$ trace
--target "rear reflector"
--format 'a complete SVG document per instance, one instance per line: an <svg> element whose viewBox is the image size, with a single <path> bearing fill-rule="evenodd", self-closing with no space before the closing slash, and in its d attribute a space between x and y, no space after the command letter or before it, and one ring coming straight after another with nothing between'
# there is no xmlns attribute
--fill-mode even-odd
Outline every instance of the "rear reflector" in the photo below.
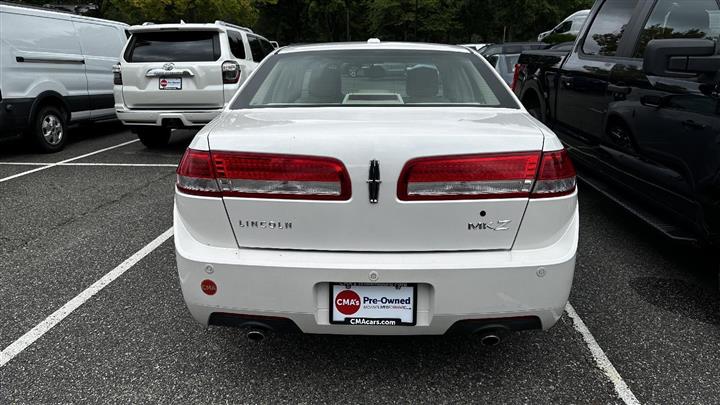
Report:
<svg viewBox="0 0 720 405"><path fill-rule="evenodd" d="M538 174L537 180L532 193L532 198L548 198L572 194L576 188L576 171L565 149L559 151L543 153L541 165Z"/></svg>
<svg viewBox="0 0 720 405"><path fill-rule="evenodd" d="M540 159L540 152L491 155L474 155L435 157L414 159L407 163L401 174L398 184L398 198L404 201L508 198L527 198L531 192Z"/></svg>
<svg viewBox="0 0 720 405"><path fill-rule="evenodd" d="M398 198L403 201L454 200L498 199L503 198L546 198L572 194L576 186L575 170L565 150L553 152L533 152L487 155L446 156L414 159L407 163L401 174L398 184Z"/></svg>
<svg viewBox="0 0 720 405"><path fill-rule="evenodd" d="M204 152L188 149L178 169L177 189L188 194L235 197L285 199L334 200L342 201L351 199L351 183L345 166L336 159L321 157L251 153L225 152Z"/></svg>

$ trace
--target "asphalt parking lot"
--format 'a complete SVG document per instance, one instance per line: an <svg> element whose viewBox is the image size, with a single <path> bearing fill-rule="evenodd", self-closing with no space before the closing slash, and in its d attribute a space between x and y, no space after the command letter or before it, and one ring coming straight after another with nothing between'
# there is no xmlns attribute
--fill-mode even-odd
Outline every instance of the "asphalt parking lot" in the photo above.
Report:
<svg viewBox="0 0 720 405"><path fill-rule="evenodd" d="M172 226L174 168L193 133L176 133L167 149L148 151L117 123L75 130L74 141L63 152L52 155L33 154L17 143L0 145L0 365L0 403L65 403L91 401L143 403L354 402L632 403L717 403L720 390L720 297L712 264L691 248L673 245L581 183L581 237L570 311L551 331L516 334L496 348L485 348L469 337L397 338L343 337L285 335L256 344L232 329L199 327L186 312L177 278L172 240L167 232ZM85 290L111 272L118 276L90 297Z"/></svg>

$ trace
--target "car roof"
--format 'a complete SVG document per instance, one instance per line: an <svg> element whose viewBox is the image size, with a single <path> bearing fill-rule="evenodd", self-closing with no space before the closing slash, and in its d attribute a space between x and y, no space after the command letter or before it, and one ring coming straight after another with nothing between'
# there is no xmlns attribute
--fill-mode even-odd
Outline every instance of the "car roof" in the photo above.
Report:
<svg viewBox="0 0 720 405"><path fill-rule="evenodd" d="M567 17L566 20L571 19L575 17L581 16L585 16L590 14L591 10L587 9L589 10L581 10L574 13Z"/></svg>
<svg viewBox="0 0 720 405"><path fill-rule="evenodd" d="M520 53L526 50L541 49L547 48L548 44L541 42L514 42L510 43L497 44L486 47L482 54L487 54L487 51L492 50L494 51L499 49L500 50L494 54L509 54Z"/></svg>
<svg viewBox="0 0 720 405"><path fill-rule="evenodd" d="M292 45L282 48L278 54L323 51L354 50L403 50L426 51L439 51L463 53L472 53L469 49L456 45L435 44L425 43L399 42L381 42L377 43L359 42L343 42L339 43L330 43L297 45Z"/></svg>
<svg viewBox="0 0 720 405"><path fill-rule="evenodd" d="M11 3L0 1L0 10L5 12L37 16L41 16L51 18L67 20L74 19L83 21L107 24L120 26L126 28L130 26L126 23L76 14L69 11L60 10L36 6L17 3Z"/></svg>
<svg viewBox="0 0 720 405"><path fill-rule="evenodd" d="M129 27L128 30L131 33L151 32L172 31L212 31L225 32L229 30L242 31L249 35L254 35L267 40L267 38L247 28L217 21L214 23L159 23L157 24L149 22L141 25L134 25Z"/></svg>
<svg viewBox="0 0 720 405"><path fill-rule="evenodd" d="M129 28L130 33L139 32L144 32L161 31L165 30L170 31L174 30L178 31L183 30L194 31L201 30L222 31L226 31L227 27L218 24L210 23L162 23L158 24L152 23L147 23L140 25L134 25Z"/></svg>

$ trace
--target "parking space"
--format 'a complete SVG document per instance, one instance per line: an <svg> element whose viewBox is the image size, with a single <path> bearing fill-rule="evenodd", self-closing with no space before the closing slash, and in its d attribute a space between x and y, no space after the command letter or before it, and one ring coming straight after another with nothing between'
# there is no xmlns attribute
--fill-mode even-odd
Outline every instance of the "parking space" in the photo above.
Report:
<svg viewBox="0 0 720 405"><path fill-rule="evenodd" d="M471 338L379 338L282 335L260 343L250 342L236 330L220 328L203 329L192 320L184 306L177 278L172 240L167 240L82 304L0 367L0 402L76 402L101 397L109 402L419 402L475 402L492 400L504 403L632 403L635 396L641 403L712 403L718 390L719 302L712 266L693 250L669 244L594 191L581 188L581 235L575 283L570 302L598 345L594 346L567 314L551 331L519 333L495 348L484 348ZM90 156L0 183L0 206L3 235L0 241L0 345L5 349L172 226L174 167L193 134L177 132L168 148L150 152L128 132L116 127L108 135L83 138L58 155L31 155L18 148L2 149L0 161L55 163L86 155ZM0 179L28 170L33 166L0 165Z"/></svg>

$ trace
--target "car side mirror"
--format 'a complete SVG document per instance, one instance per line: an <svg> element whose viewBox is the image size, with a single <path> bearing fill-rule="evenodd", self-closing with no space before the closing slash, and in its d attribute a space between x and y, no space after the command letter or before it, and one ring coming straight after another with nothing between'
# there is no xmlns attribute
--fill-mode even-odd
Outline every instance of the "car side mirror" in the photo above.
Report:
<svg viewBox="0 0 720 405"><path fill-rule="evenodd" d="M717 46L715 41L704 39L659 39L649 41L645 51L643 69L646 74L656 76L683 78L693 77L698 74L714 74L720 71L720 57L717 53Z"/></svg>

